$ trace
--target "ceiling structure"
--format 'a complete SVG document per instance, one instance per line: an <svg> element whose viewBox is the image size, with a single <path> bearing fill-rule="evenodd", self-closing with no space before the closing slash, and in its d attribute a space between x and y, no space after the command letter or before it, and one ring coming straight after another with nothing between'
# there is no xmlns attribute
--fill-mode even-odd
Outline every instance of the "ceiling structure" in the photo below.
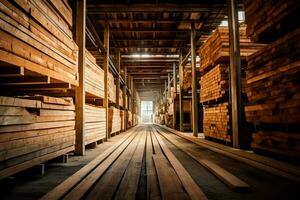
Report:
<svg viewBox="0 0 300 200"><path fill-rule="evenodd" d="M101 39L105 27L109 26L110 36L110 54L115 55L119 50L121 55L121 66L126 66L128 75L133 77L136 88L142 99L151 99L161 92L164 87L167 74L172 72L174 62L178 67L179 55L180 51L184 55L190 51L190 24L195 22L196 36L196 43L197 49L212 31L217 27L227 14L227 0L192 0L188 1L184 0L129 0L125 1L119 0L87 0L87 9L88 21L87 25L92 24L93 30L88 30L97 33ZM95 51L95 38L91 38L87 44L90 51ZM102 58L95 56L100 60Z"/></svg>

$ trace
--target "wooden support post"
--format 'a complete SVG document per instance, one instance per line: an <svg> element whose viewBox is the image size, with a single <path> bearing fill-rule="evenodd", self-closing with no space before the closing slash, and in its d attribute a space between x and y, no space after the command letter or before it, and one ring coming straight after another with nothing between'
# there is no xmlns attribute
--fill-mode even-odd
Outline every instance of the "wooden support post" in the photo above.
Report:
<svg viewBox="0 0 300 200"><path fill-rule="evenodd" d="M228 17L229 21L229 27L230 61L230 96L231 106L232 128L233 148L240 148L240 140L242 117L241 93L241 70L240 47L239 35L238 12L237 0L228 0L228 9L229 13Z"/></svg>
<svg viewBox="0 0 300 200"><path fill-rule="evenodd" d="M181 132L185 131L183 129L183 97L182 93L183 77L183 70L182 59L183 61L182 56L182 52L180 52L179 61L179 86L180 84L179 91L179 109L180 125L180 130Z"/></svg>
<svg viewBox="0 0 300 200"><path fill-rule="evenodd" d="M168 83L167 87L168 85L167 90L167 97L168 99L171 95L171 77L169 72L168 74Z"/></svg>
<svg viewBox="0 0 300 200"><path fill-rule="evenodd" d="M86 16L86 0L77 0L76 27L76 42L78 46L79 50L78 64L79 80L79 86L75 89L76 123L76 133L75 150L75 154L81 156L85 154L85 140L84 142L85 134L85 83L85 65L86 67L85 58L85 38Z"/></svg>
<svg viewBox="0 0 300 200"><path fill-rule="evenodd" d="M175 100L177 93L177 76L176 69L176 65L177 64L173 63L173 75L174 95L175 99L174 97ZM176 129L176 105L174 99L173 102L173 128Z"/></svg>
<svg viewBox="0 0 300 200"><path fill-rule="evenodd" d="M134 82L133 78L131 79L132 93L131 103L132 115L132 127L134 125L134 121L135 107L135 91Z"/></svg>
<svg viewBox="0 0 300 200"><path fill-rule="evenodd" d="M196 52L195 33L195 25L193 21L191 24L191 59L192 77L192 113L193 135L196 137L198 137L198 107L197 88L196 65Z"/></svg>
<svg viewBox="0 0 300 200"><path fill-rule="evenodd" d="M109 104L108 93L108 82L109 58L109 28L108 24L105 28L104 33L104 46L105 50L104 61L104 89L105 93L104 98L104 107L106 111L106 139L108 139L110 138L110 134L108 128L109 126L108 121L109 123L108 116L108 108Z"/></svg>
<svg viewBox="0 0 300 200"><path fill-rule="evenodd" d="M123 101L124 105L124 129L126 132L127 126L127 88L126 90L127 84L127 69L124 65L124 77L125 85L123 89L123 99L124 103Z"/></svg>
<svg viewBox="0 0 300 200"><path fill-rule="evenodd" d="M120 108L120 101L119 103L120 95L120 77L117 77L116 84L116 108L120 109L118 108ZM117 67L116 65L118 73L120 73L120 51L117 51L117 56L116 54L117 63L116 61Z"/></svg>

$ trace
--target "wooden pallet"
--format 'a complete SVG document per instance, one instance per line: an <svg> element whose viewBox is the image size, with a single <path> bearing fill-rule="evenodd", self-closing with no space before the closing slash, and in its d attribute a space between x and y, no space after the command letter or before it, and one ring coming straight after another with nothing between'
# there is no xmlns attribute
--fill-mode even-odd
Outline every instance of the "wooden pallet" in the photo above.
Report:
<svg viewBox="0 0 300 200"><path fill-rule="evenodd" d="M244 3L246 19L247 27L247 33L253 41L260 42L270 42L274 41L285 34L293 30L299 26L299 20L296 20L299 18L300 6L298 0L291 0L287 1L283 0L271 1L258 0L254 1L250 0L245 0Z"/></svg>
<svg viewBox="0 0 300 200"><path fill-rule="evenodd" d="M0 179L4 178L43 162L68 152L74 150L75 134L75 107L71 98L57 98L41 96L28 96L24 98L17 98L0 96L0 101L0 157Z"/></svg>
<svg viewBox="0 0 300 200"><path fill-rule="evenodd" d="M73 85L78 85L78 48L72 37L72 12L70 8L60 0L55 0L56 3L44 0L40 1L28 0L29 1L15 0L14 2L5 0L0 2L0 49L0 61L2 61L1 68L1 76L14 78L22 76L35 77L48 77L65 83L69 83ZM9 71L16 71L10 74Z"/></svg>

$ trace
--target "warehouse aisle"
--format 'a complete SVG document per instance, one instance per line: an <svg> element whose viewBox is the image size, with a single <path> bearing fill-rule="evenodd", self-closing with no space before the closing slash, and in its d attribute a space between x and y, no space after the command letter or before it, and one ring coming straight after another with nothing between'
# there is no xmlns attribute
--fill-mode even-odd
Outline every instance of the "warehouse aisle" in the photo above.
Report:
<svg viewBox="0 0 300 200"><path fill-rule="evenodd" d="M109 142L99 146L95 149L89 151L85 159L72 160L64 169L59 168L47 170L45 175L35 180L24 180L15 185L12 189L14 195L2 192L1 196L5 199L44 199L168 199L246 199L296 199L297 191L300 184L262 171L193 143L176 135L161 127L150 124L137 126L113 138Z"/></svg>
<svg viewBox="0 0 300 200"><path fill-rule="evenodd" d="M256 169L248 165L211 151L198 145L189 142L157 126L148 124L146 125L140 125L126 132L124 137L109 148L91 162L48 193L43 199L146 199L260 199L296 199L298 184L264 172ZM222 173L217 175L217 171Z"/></svg>

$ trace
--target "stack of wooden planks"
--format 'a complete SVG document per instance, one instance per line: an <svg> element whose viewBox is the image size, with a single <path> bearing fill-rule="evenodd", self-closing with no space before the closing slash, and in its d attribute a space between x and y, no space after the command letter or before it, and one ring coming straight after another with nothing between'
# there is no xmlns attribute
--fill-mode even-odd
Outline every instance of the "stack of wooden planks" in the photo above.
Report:
<svg viewBox="0 0 300 200"><path fill-rule="evenodd" d="M123 92L121 88L119 91L119 106L122 107L123 107L124 102L123 99Z"/></svg>
<svg viewBox="0 0 300 200"><path fill-rule="evenodd" d="M86 120L85 123L85 145L98 141L105 138L106 136L106 113L105 108L96 106L94 105L86 104L85 107Z"/></svg>
<svg viewBox="0 0 300 200"><path fill-rule="evenodd" d="M191 84L193 83L191 83L192 79L192 73L191 68L185 68L183 71L183 76L182 89L185 90L190 90L192 86Z"/></svg>
<svg viewBox="0 0 300 200"><path fill-rule="evenodd" d="M129 110L127 110L127 121L128 119L127 124L127 128L129 128L133 126L132 116L132 112Z"/></svg>
<svg viewBox="0 0 300 200"><path fill-rule="evenodd" d="M122 120L120 110L114 107L110 107L108 110L108 115L109 123L108 121L109 126L108 129L109 133L115 133L121 131L122 124Z"/></svg>
<svg viewBox="0 0 300 200"><path fill-rule="evenodd" d="M200 70L201 74L200 87L201 88L200 95L200 101L205 107L203 111L204 113L204 123L203 125L204 135L209 138L215 138L222 141L231 142L231 138L229 103L229 67L230 59L229 54L230 50L229 45L229 32L228 27L218 27L200 48ZM246 35L246 26L242 25L239 30L240 34L240 49L242 62L245 62L247 57L262 48L265 45L253 43Z"/></svg>
<svg viewBox="0 0 300 200"><path fill-rule="evenodd" d="M229 64L229 54L230 50L229 45L229 31L227 27L218 27L205 42L201 47L199 52L200 54L200 70L202 76L204 74L208 71L215 66L220 63L225 63ZM240 54L242 60L246 60L246 57L252 54L263 47L265 45L253 43L246 35L246 26L241 26L239 30L240 34Z"/></svg>
<svg viewBox="0 0 300 200"><path fill-rule="evenodd" d="M45 76L67 83L78 85L78 48L72 38L72 10L65 2L60 0L53 1L39 0L41 1L29 0L25 1L21 0L8 1L4 0L0 2L0 60L5 63L3 67L9 68L8 70L15 68L19 69L19 73L14 75L25 75L34 76L32 74Z"/></svg>
<svg viewBox="0 0 300 200"><path fill-rule="evenodd" d="M85 85L86 93L97 97L104 98L104 71L97 65L96 60L92 54L87 50L86 51L86 60L85 79Z"/></svg>
<svg viewBox="0 0 300 200"><path fill-rule="evenodd" d="M246 120L256 125L256 131L253 135L253 139L252 148L264 150L287 156L300 158L300 86L299 82L300 72L300 54L299 50L300 40L300 29L298 28L275 41L256 53L249 57L248 66L246 70L246 85L245 89L248 99L248 103L245 108Z"/></svg>
<svg viewBox="0 0 300 200"><path fill-rule="evenodd" d="M18 98L1 96L0 101L0 179L10 176L25 169L67 153L74 150L75 132L75 107L71 98L58 98L43 96L29 96Z"/></svg>
<svg viewBox="0 0 300 200"><path fill-rule="evenodd" d="M300 6L298 0L290 0L288 1L284 0L270 1L258 0L254 1L250 0L245 0L244 3L246 19L247 27L247 34L254 40L260 42L269 42L279 38L283 34L287 33L297 27L299 27L299 18Z"/></svg>
<svg viewBox="0 0 300 200"><path fill-rule="evenodd" d="M228 71L229 70L228 65L224 64L218 64L212 69L204 75L201 78L200 83L201 87L200 98L200 102L202 103L214 100L216 101L221 100L225 98L228 98L229 82Z"/></svg>
<svg viewBox="0 0 300 200"><path fill-rule="evenodd" d="M231 135L227 133L230 133L230 129L229 104L227 103L222 103L220 104L213 105L209 107L205 107L204 110L203 130L206 137L215 138L225 141L230 142L231 140Z"/></svg>
<svg viewBox="0 0 300 200"><path fill-rule="evenodd" d="M108 73L108 91L109 101L113 103L116 103L116 85L114 81L114 77L113 77L112 73Z"/></svg>

